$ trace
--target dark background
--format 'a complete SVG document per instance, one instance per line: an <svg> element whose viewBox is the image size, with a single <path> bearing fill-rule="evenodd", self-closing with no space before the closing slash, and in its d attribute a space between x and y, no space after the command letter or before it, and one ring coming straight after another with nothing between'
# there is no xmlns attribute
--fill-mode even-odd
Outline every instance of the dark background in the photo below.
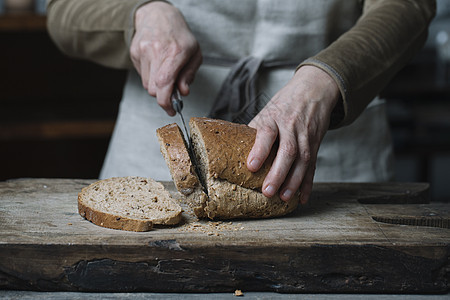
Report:
<svg viewBox="0 0 450 300"><path fill-rule="evenodd" d="M85 61L70 59L61 54L51 41L45 29L45 16L32 13L4 13L0 18L0 180L25 177L72 178L97 178L105 155L116 117L126 75L124 71L109 69ZM432 200L450 202L450 1L438 1L438 14L432 24L427 44L417 57L400 72L382 94L388 101L388 112L393 134L396 159L396 181L430 182Z"/></svg>

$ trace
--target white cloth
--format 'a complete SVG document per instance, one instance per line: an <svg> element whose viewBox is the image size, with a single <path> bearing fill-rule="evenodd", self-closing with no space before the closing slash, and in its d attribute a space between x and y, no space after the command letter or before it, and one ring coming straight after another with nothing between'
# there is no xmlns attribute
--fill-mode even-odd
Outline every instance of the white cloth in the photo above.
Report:
<svg viewBox="0 0 450 300"><path fill-rule="evenodd" d="M229 1L217 0L173 0L172 3L179 8L200 44L206 62L201 66L191 87L191 94L183 99L184 105L183 113L187 121L194 116L207 116L224 80L229 72L232 63L245 56L255 56L267 61L295 61L299 63L324 48L334 39L353 25L359 13L358 1L338 0L308 0L304 1L288 0L233 0ZM155 132L157 128L173 122L181 123L179 116L169 117L157 104L155 99L149 96L143 88L138 74L132 70L129 75L124 92L116 125L100 177L105 178L131 175L151 177L158 180L171 180L170 174L161 154ZM344 128L330 131L326 134L319 151L315 181L385 181L392 178L392 151L384 101L375 99L355 123ZM295 69L276 68L260 72L257 84L260 93L269 98L285 85L292 76ZM208 61L224 61L223 65L219 63L209 64Z"/></svg>

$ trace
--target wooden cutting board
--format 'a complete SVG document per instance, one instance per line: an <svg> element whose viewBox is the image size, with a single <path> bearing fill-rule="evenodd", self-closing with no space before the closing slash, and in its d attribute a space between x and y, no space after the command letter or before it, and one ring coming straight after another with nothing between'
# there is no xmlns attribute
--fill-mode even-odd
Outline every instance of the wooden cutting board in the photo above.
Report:
<svg viewBox="0 0 450 300"><path fill-rule="evenodd" d="M283 218L260 220L234 220L230 222L198 221L186 207L182 225L171 227L158 227L151 231L142 233L120 231L99 227L81 218L77 211L77 193L93 180L57 179L20 179L0 183L0 289L19 289L51 291L83 291L124 292L141 291L164 292L231 292L237 289L245 291L270 291L296 293L341 292L376 293L444 293L449 291L450 266L449 259L450 253L449 204L428 204L428 183L316 183L310 204ZM172 184L164 183L177 197Z"/></svg>

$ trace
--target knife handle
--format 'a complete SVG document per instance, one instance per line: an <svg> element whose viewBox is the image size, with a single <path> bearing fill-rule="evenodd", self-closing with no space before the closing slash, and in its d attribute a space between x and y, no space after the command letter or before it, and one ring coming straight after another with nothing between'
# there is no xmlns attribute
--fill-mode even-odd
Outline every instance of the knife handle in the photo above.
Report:
<svg viewBox="0 0 450 300"><path fill-rule="evenodd" d="M176 112L179 113L182 111L183 107L183 102L181 98L180 94L177 88L174 88L171 98L172 104L173 107Z"/></svg>

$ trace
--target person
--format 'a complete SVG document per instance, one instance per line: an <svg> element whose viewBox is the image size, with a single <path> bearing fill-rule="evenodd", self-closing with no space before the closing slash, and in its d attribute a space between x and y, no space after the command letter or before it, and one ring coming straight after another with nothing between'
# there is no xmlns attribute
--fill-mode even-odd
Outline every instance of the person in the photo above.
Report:
<svg viewBox="0 0 450 300"><path fill-rule="evenodd" d="M186 119L195 116L206 116L244 122L257 129L256 139L247 161L248 170L256 171L265 160L272 147L278 147L276 158L262 188L264 195L270 197L277 193L287 202L299 188L301 203L307 203L314 181L387 181L393 178L392 150L384 100L376 96L390 80L420 49L426 40L428 26L435 14L436 2L428 0L405 1L397 0L304 0L248 0L244 1L198 0L147 1L137 0L49 0L48 5L48 30L56 45L67 55L92 61L108 67L130 69L116 124L100 177L135 175L150 176L159 180L170 180L170 175L159 149L154 129L173 122L175 113L170 100L173 91L176 87L184 98L184 114Z"/></svg>

